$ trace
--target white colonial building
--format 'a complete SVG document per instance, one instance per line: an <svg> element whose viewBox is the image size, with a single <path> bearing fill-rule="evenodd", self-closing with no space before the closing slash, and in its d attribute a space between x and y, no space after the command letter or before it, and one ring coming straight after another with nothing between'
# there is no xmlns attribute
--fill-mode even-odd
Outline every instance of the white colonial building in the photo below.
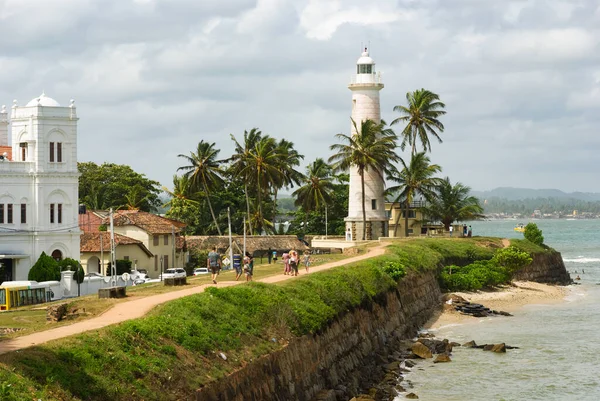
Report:
<svg viewBox="0 0 600 401"><path fill-rule="evenodd" d="M384 86L381 80L380 74L375 72L375 63L366 48L357 62L356 73L353 77L348 87L352 92L352 112L351 116L357 127L361 127L361 122L369 119L377 123L381 122L380 107L380 97L379 93ZM385 208L384 192L385 188L384 179L376 171L368 169L364 172L365 192L366 232L366 240L376 239L388 236L388 219ZM363 226L361 179L357 167L351 167L350 171L348 215L345 219L346 225L346 240L351 241L362 240ZM354 124L351 125L352 135L356 134Z"/></svg>
<svg viewBox="0 0 600 401"><path fill-rule="evenodd" d="M43 251L58 260L67 257L79 259L80 252L80 230L78 224L77 117L73 99L68 107L61 107L57 101L43 94L23 106L14 101L10 113L10 123L6 107L0 108L0 150L5 149L10 151L0 153L0 229L0 281L11 280L26 280L29 270ZM11 143L7 143L10 125Z"/></svg>

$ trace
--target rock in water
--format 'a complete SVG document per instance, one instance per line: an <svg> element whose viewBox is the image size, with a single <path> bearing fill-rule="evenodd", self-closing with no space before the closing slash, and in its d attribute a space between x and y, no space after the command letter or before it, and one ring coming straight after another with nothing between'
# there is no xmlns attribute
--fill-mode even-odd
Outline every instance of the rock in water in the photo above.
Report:
<svg viewBox="0 0 600 401"><path fill-rule="evenodd" d="M492 348L491 349L492 352L501 353L506 353L506 347L505 343L500 343L502 344L494 344Z"/></svg>
<svg viewBox="0 0 600 401"><path fill-rule="evenodd" d="M414 354L423 359L431 358L433 357L432 353L429 348L420 342L415 342L417 343L414 343L411 349Z"/></svg>
<svg viewBox="0 0 600 401"><path fill-rule="evenodd" d="M406 398L409 399L419 399L419 397L414 393L410 393L406 395Z"/></svg>
<svg viewBox="0 0 600 401"><path fill-rule="evenodd" d="M434 361L432 362L436 363L447 362L451 362L451 359L448 354L442 353L444 354L438 354Z"/></svg>
<svg viewBox="0 0 600 401"><path fill-rule="evenodd" d="M477 346L476 342L473 340L463 344L463 347L472 348L476 348Z"/></svg>

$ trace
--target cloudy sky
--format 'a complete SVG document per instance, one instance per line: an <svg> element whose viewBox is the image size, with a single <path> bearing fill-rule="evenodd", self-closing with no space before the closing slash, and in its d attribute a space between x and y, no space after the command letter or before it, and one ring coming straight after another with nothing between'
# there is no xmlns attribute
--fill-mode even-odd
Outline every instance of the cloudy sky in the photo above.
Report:
<svg viewBox="0 0 600 401"><path fill-rule="evenodd" d="M367 44L386 85L381 93L382 115L388 122L396 117L392 106L405 103L405 93L422 87L438 93L447 106L443 144L433 143L432 160L442 166L445 174L478 190L508 186L600 192L600 134L600 1L594 0L123 0L0 0L0 104L10 105L14 98L22 105L43 91L66 106L73 97L79 110L79 161L124 163L169 187L174 173L183 161L176 156L194 149L200 140L216 142L225 157L233 151L230 133L240 137L245 129L256 127L275 137L291 139L308 161L329 156L335 133L350 131L351 94L347 87L362 45Z"/></svg>

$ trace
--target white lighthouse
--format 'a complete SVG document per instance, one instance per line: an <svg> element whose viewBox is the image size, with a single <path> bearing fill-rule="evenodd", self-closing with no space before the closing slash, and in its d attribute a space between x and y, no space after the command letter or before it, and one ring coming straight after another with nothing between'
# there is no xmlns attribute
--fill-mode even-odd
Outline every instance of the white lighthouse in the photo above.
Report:
<svg viewBox="0 0 600 401"><path fill-rule="evenodd" d="M352 78L351 82L348 87L352 92L352 117L359 129L363 121L369 119L378 124L381 120L379 91L385 87L381 81L381 75L375 72L375 63L366 48L357 62L356 74ZM367 169L364 174L365 188L366 236L367 240L380 238L388 235L388 219L386 215L384 199L384 180L375 171ZM346 239L355 241L362 240L363 224L361 178L356 168L350 168L350 174L348 215L345 219L346 225ZM356 134L354 125L350 124L352 135Z"/></svg>

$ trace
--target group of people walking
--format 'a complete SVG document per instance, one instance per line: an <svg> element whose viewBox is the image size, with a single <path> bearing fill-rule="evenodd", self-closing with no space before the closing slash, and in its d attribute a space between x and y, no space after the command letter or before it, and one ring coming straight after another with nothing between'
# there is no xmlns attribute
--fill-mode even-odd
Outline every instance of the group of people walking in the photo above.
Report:
<svg viewBox="0 0 600 401"><path fill-rule="evenodd" d="M301 257L294 248L288 252L283 253L281 258L284 265L284 275L299 276L299 266L302 262L308 274L311 262L311 254L307 249ZM222 261L221 256L217 251L218 248L214 247L208 254L207 259L207 267L210 271L213 284L217 284L217 278L222 268L223 264L228 265L232 262L226 257ZM236 272L236 280L237 282L243 273L246 277L246 281L252 281L254 266L254 259L250 252L246 252L242 263L237 263L234 256L233 266ZM273 263L277 261L277 251L269 252L269 264L273 259Z"/></svg>
<svg viewBox="0 0 600 401"><path fill-rule="evenodd" d="M208 253L207 260L207 267L210 271L213 284L217 284L216 280L219 274L223 264L228 265L232 262L226 256L223 261L220 254L217 251L217 247L215 247ZM243 264L233 262L233 265L236 271L236 282L244 273L247 281L252 281L254 266L254 257L248 252L246 252L243 258Z"/></svg>
<svg viewBox="0 0 600 401"><path fill-rule="evenodd" d="M472 228L469 224L468 228L466 224L462 226L462 231L463 237L472 237ZM451 224L449 227L449 232L451 238L453 235L454 228Z"/></svg>
<svg viewBox="0 0 600 401"><path fill-rule="evenodd" d="M284 275L298 276L299 272L299 264L304 262L306 273L309 273L310 261L311 263L310 253L307 249L304 254L301 262L298 252L293 249L288 252L282 254L282 262L284 265Z"/></svg>

